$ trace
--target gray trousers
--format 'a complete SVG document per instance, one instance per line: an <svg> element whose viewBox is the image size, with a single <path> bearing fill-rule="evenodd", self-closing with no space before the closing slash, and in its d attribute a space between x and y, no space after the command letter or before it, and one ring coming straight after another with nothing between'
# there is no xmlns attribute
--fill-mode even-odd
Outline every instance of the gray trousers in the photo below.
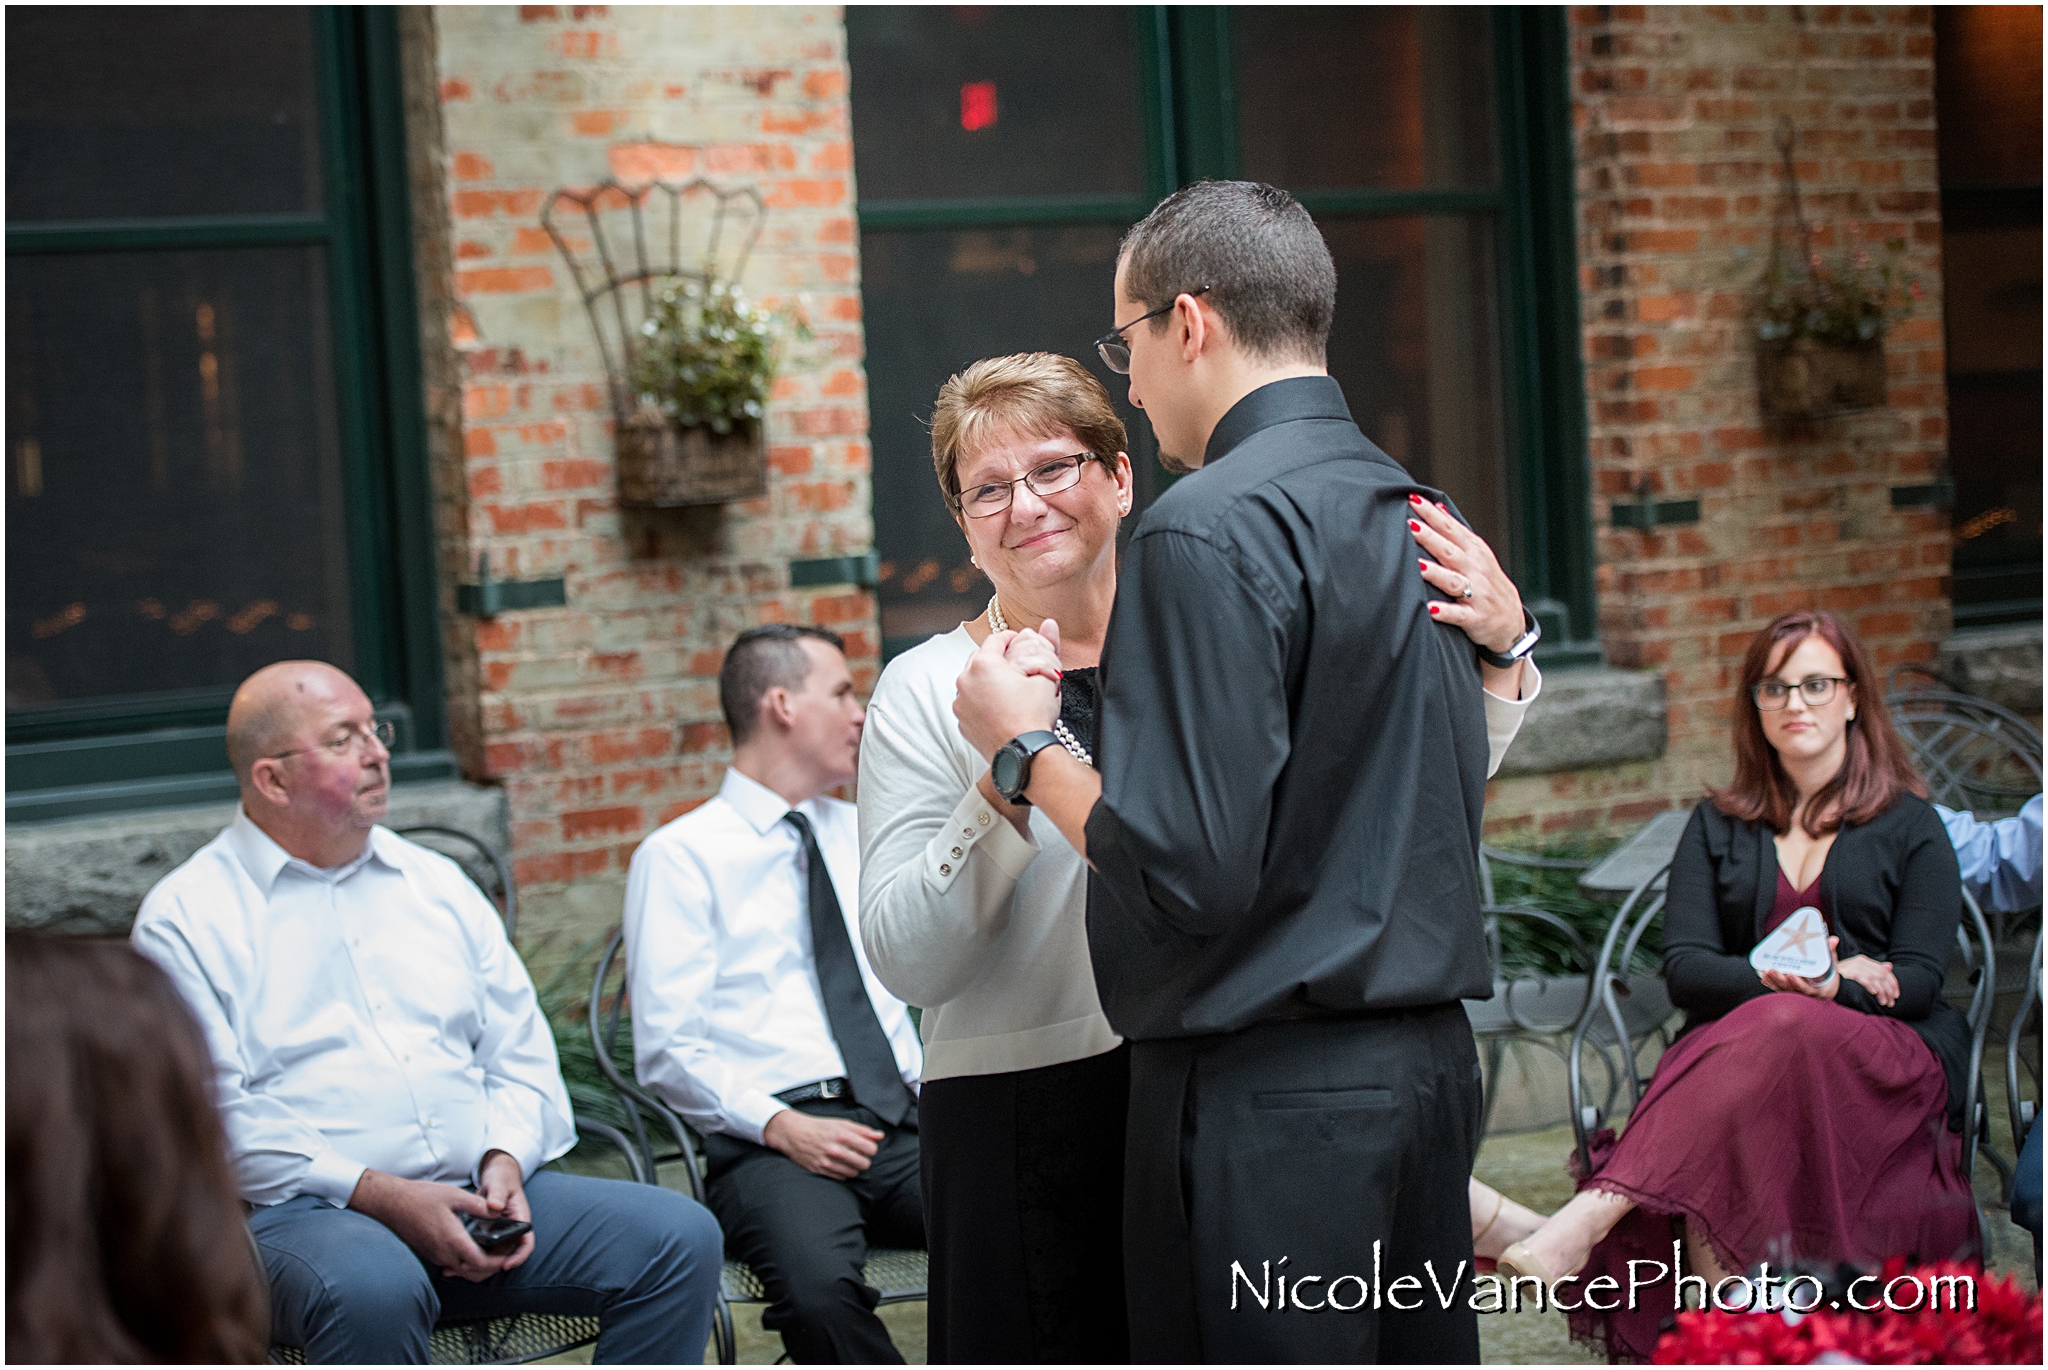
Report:
<svg viewBox="0 0 2048 1370"><path fill-rule="evenodd" d="M436 1322L532 1313L599 1316L601 1328L593 1359L601 1363L698 1363L704 1356L722 1264L722 1234L709 1212L681 1193L649 1186L541 1170L525 1182L537 1246L523 1265L477 1284L430 1270L392 1231L364 1214L307 1195L255 1211L249 1221L270 1279L273 1341L303 1348L311 1363L426 1363L430 1331Z"/></svg>

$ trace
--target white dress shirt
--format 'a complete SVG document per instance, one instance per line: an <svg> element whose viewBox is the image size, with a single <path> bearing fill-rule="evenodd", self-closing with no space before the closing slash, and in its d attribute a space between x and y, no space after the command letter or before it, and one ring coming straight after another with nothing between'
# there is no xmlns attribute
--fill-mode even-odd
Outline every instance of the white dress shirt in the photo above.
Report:
<svg viewBox="0 0 2048 1370"><path fill-rule="evenodd" d="M786 1106L773 1095L796 1086L846 1075L843 1058L830 1032L816 973L809 914L808 869L800 835L783 817L792 809L778 794L730 768L716 797L658 830L642 843L631 862L624 921L637 1076L694 1127L761 1143L766 1123ZM881 986L867 960L858 929L859 857L856 810L849 802L820 797L795 806L808 818L823 852L867 992L907 1085L915 1092L923 1057L904 1004Z"/></svg>
<svg viewBox="0 0 2048 1370"><path fill-rule="evenodd" d="M454 862L377 826L361 858L326 871L292 857L239 810L230 826L149 892L134 924L132 945L168 972L200 1022L215 1064L217 1096L243 1198L260 1206L280 1203L307 1192L344 1207L367 1166L408 1180L471 1183L486 1152L502 1149L518 1161L523 1177L576 1144L573 1117L549 1026L537 1006L535 991L492 906Z"/></svg>
<svg viewBox="0 0 2048 1370"><path fill-rule="evenodd" d="M925 1080L1026 1070L1087 1058L1115 1048L1120 1041L1100 1008L1086 934L1087 865L1039 808L1028 809L1029 836L1021 835L982 799L977 783L989 765L961 735L953 709L957 680L977 647L964 625L897 656L884 670L868 706L861 751L859 802L863 835L862 948L891 988L923 1006ZM1528 661L1518 701L1483 693L1492 776L1542 687L1541 673Z"/></svg>

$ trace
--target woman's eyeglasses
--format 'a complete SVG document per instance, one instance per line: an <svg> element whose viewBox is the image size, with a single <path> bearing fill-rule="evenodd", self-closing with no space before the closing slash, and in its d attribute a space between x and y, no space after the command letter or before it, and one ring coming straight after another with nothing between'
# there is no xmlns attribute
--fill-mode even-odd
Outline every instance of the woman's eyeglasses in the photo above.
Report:
<svg viewBox="0 0 2048 1370"><path fill-rule="evenodd" d="M1800 681L1795 687L1779 680L1763 680L1752 687L1752 696L1757 708L1766 711L1783 710L1788 704L1792 690L1797 689L1804 701L1813 708L1827 704L1833 698L1837 684L1850 683L1844 678L1813 676Z"/></svg>
<svg viewBox="0 0 2048 1370"><path fill-rule="evenodd" d="M1096 341L1094 345L1104 363L1116 374L1128 374L1131 366L1131 353L1124 334L1139 324L1168 312L1174 308L1180 295L1176 294L1172 301L1112 331ZM1212 288L1207 284L1191 291L1179 292L1197 298Z"/></svg>
<svg viewBox="0 0 2048 1370"><path fill-rule="evenodd" d="M1047 461L1035 467L1024 475L1012 480L981 483L963 490L957 500L959 506L968 517L987 517L1004 511L1013 503L1015 486L1020 483L1042 498L1076 486L1087 462L1098 459L1094 453L1078 453Z"/></svg>

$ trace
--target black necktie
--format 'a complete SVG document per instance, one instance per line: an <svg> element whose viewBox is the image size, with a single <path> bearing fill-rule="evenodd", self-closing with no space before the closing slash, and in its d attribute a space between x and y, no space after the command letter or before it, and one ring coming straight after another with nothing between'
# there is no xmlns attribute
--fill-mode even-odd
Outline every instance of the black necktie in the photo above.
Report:
<svg viewBox="0 0 2048 1370"><path fill-rule="evenodd" d="M807 859L809 887L809 915L817 973L829 1028L840 1051L855 1100L890 1125L900 1125L913 1107L913 1098L903 1082L892 1049L867 994L827 865L811 824L802 813L792 810L785 817L799 832Z"/></svg>

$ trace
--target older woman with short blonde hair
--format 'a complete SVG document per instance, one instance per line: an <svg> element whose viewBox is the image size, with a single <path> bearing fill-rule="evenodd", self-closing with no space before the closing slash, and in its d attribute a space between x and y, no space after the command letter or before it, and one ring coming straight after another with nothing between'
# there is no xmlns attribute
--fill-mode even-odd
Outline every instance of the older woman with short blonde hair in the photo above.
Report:
<svg viewBox="0 0 2048 1370"><path fill-rule="evenodd" d="M1002 801L983 758L962 736L953 708L960 673L990 635L1057 622L1057 663L1040 658L1032 667L1060 679L1059 744L1089 765L1095 744L1098 664L1116 593L1117 529L1134 499L1126 431L1103 387L1074 359L1037 352L979 361L944 383L930 423L935 477L979 567L995 586L985 613L894 658L883 672L867 711L859 780L862 938L871 967L892 992L924 1009L925 1069L920 1107L922 1170L931 1265L928 1350L930 1361L1129 1361L1123 1290L1121 1220L1128 1054L1099 1005L1086 935L1087 869L1082 857L1041 812ZM1491 593L1514 594L1481 541L1433 508L1419 540L1437 558L1455 537ZM1491 764L1496 766L1538 684L1532 669L1517 703L1488 696ZM1537 1217L1485 1190L1474 1202L1476 1227L1491 1217L1508 1240L1532 1231Z"/></svg>

